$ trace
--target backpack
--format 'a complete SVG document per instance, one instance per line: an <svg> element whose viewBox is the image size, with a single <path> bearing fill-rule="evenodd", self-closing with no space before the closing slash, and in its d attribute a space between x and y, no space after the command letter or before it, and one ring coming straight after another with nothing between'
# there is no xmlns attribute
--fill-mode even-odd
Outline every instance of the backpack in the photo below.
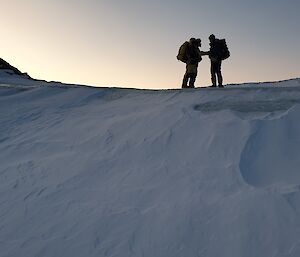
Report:
<svg viewBox="0 0 300 257"><path fill-rule="evenodd" d="M230 56L230 52L226 43L225 39L221 39L219 40L218 41L218 46L220 50L219 55L219 56L221 60L225 60L229 58Z"/></svg>
<svg viewBox="0 0 300 257"><path fill-rule="evenodd" d="M189 45L189 42L187 41L181 45L178 52L177 59L178 60L185 63L187 62L187 49Z"/></svg>

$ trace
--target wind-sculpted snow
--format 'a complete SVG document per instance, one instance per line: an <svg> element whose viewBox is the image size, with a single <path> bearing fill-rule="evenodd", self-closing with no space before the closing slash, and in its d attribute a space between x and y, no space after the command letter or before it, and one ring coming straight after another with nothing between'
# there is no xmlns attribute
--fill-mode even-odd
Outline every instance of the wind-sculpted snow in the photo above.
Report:
<svg viewBox="0 0 300 257"><path fill-rule="evenodd" d="M279 111L286 111L292 108L296 104L300 104L300 99L291 99L287 100L285 99L283 100L273 100L257 101L256 100L254 104L253 101L224 101L226 102L215 101L198 105L195 106L195 110L206 112L226 110L226 109L239 112L248 113L254 112L255 113L260 112L271 113Z"/></svg>
<svg viewBox="0 0 300 257"><path fill-rule="evenodd" d="M228 90L234 90L234 96L240 96L236 98L228 97L222 99L214 100L210 102L201 103L194 106L194 110L205 112L210 112L226 110L230 110L238 112L247 113L257 113L261 112L268 113L274 113L280 111L286 111L290 109L294 106L300 103L300 86L298 87L291 87L283 89L282 87L272 88L263 88L259 89L258 87L239 89L235 88L225 89ZM253 95L251 91L254 91L257 99L247 99L247 96ZM240 90L240 94L235 93ZM283 96L288 93L287 97ZM231 95L231 91L227 92ZM294 93L294 97L290 96Z"/></svg>
<svg viewBox="0 0 300 257"><path fill-rule="evenodd" d="M300 132L300 89L298 80L249 86L233 86L223 89L208 89L155 91L108 88L91 88L72 86L10 85L0 86L0 257L60 256L69 257L93 256L148 257L180 257L184 256L207 257L251 257L255 256L300 257L300 175L299 170Z"/></svg>
<svg viewBox="0 0 300 257"><path fill-rule="evenodd" d="M277 184L300 185L300 160L299 156L300 150L300 124L299 120L300 106L299 104L284 116L275 120L258 120L252 123L252 134L249 138L241 157L241 170L245 179L249 184L260 187L263 186L263 187Z"/></svg>

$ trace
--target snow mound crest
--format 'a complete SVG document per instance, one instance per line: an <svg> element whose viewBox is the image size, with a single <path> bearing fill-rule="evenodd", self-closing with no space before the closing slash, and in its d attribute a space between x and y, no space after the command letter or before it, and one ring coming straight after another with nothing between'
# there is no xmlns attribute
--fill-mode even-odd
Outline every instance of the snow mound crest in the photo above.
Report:
<svg viewBox="0 0 300 257"><path fill-rule="evenodd" d="M222 90L210 89L157 91L107 88L88 88L20 80L9 83L8 78L2 78L0 89L0 252L1 257L63 256L67 257L120 256L171 257L194 256L217 257L246 257L261 256L300 257L300 177L299 168L300 92L297 80L282 82L274 85L230 86Z"/></svg>

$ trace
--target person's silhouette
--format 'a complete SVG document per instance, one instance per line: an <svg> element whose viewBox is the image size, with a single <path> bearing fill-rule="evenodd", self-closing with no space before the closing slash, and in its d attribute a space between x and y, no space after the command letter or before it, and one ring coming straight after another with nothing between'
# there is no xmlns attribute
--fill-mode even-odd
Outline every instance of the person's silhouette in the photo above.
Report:
<svg viewBox="0 0 300 257"><path fill-rule="evenodd" d="M188 45L186 47L186 63L186 71L184 77L183 76L182 88L193 88L195 87L195 83L198 71L198 63L202 60L201 53L199 47L201 47L201 39L199 39L191 38Z"/></svg>
<svg viewBox="0 0 300 257"><path fill-rule="evenodd" d="M217 85L217 79L218 81L218 85L219 87L223 87L223 78L221 70L222 60L221 54L222 50L220 45L218 42L220 41L213 34L209 36L210 46L209 57L211 61L211 75L212 87L216 87Z"/></svg>

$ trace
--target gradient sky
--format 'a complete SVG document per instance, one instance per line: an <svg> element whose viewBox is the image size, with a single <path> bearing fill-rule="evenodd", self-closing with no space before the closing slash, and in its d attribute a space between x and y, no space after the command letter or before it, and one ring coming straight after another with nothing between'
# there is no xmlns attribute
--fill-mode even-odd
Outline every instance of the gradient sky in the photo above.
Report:
<svg viewBox="0 0 300 257"><path fill-rule="evenodd" d="M28 72L34 78L97 86L111 86L149 88L180 88L185 65L175 60L180 44L192 37L200 37L203 43L202 50L208 50L208 36L212 33L221 38L226 38L232 57L223 63L224 83L231 83L279 80L300 77L300 0L294 0L144 0L8 0L0 0L1 41L0 56L4 59L24 72ZM199 74L196 82L197 86L210 85L209 62L206 56L199 66Z"/></svg>

